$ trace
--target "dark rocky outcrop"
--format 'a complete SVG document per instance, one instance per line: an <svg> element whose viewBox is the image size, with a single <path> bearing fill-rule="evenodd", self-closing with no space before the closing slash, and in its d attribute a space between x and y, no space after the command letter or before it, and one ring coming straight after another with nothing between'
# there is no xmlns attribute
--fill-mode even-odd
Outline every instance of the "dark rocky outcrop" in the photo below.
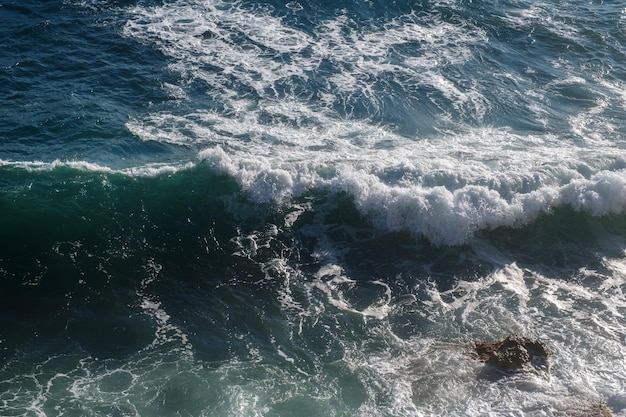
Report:
<svg viewBox="0 0 626 417"><path fill-rule="evenodd" d="M474 348L479 360L496 367L503 372L545 371L549 370L548 357L554 353L546 344L540 341L517 335L511 335L506 338L495 341L477 341Z"/></svg>

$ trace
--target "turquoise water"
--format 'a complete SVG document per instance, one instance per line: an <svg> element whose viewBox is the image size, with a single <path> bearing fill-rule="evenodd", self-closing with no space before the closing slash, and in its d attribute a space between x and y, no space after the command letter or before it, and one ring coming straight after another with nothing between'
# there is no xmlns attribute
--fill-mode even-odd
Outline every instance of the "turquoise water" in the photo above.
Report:
<svg viewBox="0 0 626 417"><path fill-rule="evenodd" d="M379 2L117 1L0 2L0 112L0 416L555 416L583 401L604 402L616 416L626 415L625 321L626 288L626 8L609 2L451 1ZM541 339L555 351L549 374L505 376L495 374L467 354L473 340L501 338L513 332Z"/></svg>

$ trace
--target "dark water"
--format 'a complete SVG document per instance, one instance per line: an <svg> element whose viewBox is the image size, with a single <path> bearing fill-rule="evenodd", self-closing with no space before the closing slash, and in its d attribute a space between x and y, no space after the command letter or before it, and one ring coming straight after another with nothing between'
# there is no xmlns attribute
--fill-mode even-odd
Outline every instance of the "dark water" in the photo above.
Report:
<svg viewBox="0 0 626 417"><path fill-rule="evenodd" d="M106 1L0 2L0 339L0 416L554 416L582 401L603 401L616 416L626 414L625 324L626 246L626 85L626 23L623 5L605 2L388 2ZM555 350L551 374L496 378L466 354L472 340L504 337L511 332L541 338Z"/></svg>

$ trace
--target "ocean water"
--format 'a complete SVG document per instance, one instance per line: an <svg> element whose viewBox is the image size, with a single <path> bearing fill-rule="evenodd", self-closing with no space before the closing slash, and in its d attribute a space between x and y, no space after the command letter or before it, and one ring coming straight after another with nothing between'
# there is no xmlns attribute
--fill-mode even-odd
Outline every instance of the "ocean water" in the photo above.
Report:
<svg viewBox="0 0 626 417"><path fill-rule="evenodd" d="M605 403L615 416L626 416L626 9L620 1L442 0L385 1L117 0L0 0L0 416L47 416L565 416L591 402ZM549 373L502 375L471 357L473 341L496 339L513 333L539 338L554 350Z"/></svg>

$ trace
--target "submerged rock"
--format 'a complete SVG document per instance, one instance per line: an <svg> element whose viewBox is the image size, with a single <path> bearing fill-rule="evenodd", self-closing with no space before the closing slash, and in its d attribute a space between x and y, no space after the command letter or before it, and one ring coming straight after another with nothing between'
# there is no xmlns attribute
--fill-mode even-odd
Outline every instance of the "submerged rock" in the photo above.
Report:
<svg viewBox="0 0 626 417"><path fill-rule="evenodd" d="M506 338L495 341L477 341L475 344L475 351L478 355L479 360L492 365L505 372L512 372L544 370L549 370L548 357L554 353L546 344L540 341L517 335L511 335Z"/></svg>
<svg viewBox="0 0 626 417"><path fill-rule="evenodd" d="M555 416L560 417L612 417L613 415L611 411L606 404L598 400L584 398L574 397L569 400L567 408L566 409L558 410Z"/></svg>

